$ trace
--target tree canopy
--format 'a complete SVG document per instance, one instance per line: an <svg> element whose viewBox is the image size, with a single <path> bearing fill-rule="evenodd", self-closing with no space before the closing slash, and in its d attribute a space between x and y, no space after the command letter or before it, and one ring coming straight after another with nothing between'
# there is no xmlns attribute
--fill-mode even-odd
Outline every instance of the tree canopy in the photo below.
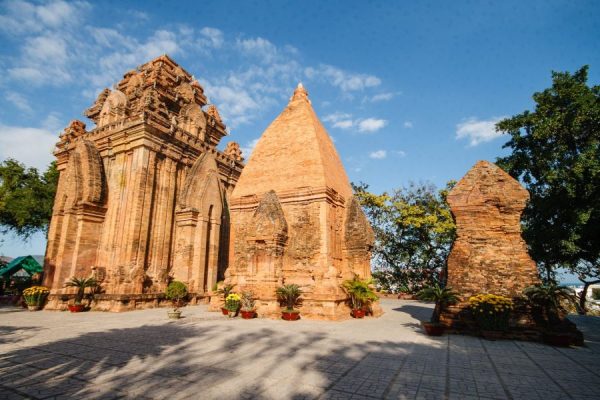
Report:
<svg viewBox="0 0 600 400"><path fill-rule="evenodd" d="M407 188L396 189L391 194L385 193L378 195L368 192L367 184L352 185L374 229L376 241L373 251L374 267L373 277L381 289L394 292L404 291L413 293L423 288L443 281L443 274L448 253L455 236L455 225L446 198L448 191L455 184L451 181L445 189L438 191L431 185L421 184L412 184Z"/></svg>
<svg viewBox="0 0 600 400"><path fill-rule="evenodd" d="M42 175L34 168L28 168L23 164L13 159L8 159L0 163L0 232L5 233L11 231L21 237L26 239L36 232L41 231L46 231L52 214L52 209L59 175L54 161Z"/></svg>
<svg viewBox="0 0 600 400"><path fill-rule="evenodd" d="M497 130L507 132L511 138L503 147L512 149L512 154L498 159L498 164L514 177L522 181L530 192L531 199L523 215L524 236L530 248L531 255L542 268L548 278L552 279L556 267L565 267L576 273L583 282L600 278L600 86L588 86L588 67L584 66L573 74L566 72L552 72L552 87L533 95L535 111L527 111L501 121L497 124Z"/></svg>

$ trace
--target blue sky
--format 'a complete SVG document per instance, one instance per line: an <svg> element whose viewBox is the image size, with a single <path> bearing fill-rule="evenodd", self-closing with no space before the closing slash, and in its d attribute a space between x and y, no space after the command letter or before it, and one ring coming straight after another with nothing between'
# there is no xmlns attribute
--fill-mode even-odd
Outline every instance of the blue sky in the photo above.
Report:
<svg viewBox="0 0 600 400"><path fill-rule="evenodd" d="M494 121L532 107L531 93L549 87L551 70L573 71L585 64L590 64L590 82L600 83L600 1L412 2L372 2L364 1L264 1L142 2L126 1L88 2L38 2L10 1L0 3L0 160L10 156L42 169L52 158L51 151L60 130L72 119L79 118L101 89L112 86L128 70L166 52L199 80L210 100L218 106L232 134L222 142L237 140L248 153L253 143L284 106L299 81L308 89L314 108L332 136L351 180L367 182L376 193L423 180L441 186L450 179L459 179L479 159L493 160L506 151L501 148L507 139L493 129ZM25 244L8 236L0 248L1 254L44 253L44 240L40 236Z"/></svg>

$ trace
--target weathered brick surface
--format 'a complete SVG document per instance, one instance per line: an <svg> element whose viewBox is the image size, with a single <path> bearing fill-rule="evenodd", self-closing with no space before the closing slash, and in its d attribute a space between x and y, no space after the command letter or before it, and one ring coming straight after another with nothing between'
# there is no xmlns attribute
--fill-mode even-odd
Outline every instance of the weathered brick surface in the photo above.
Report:
<svg viewBox="0 0 600 400"><path fill-rule="evenodd" d="M226 267L227 257L219 257L227 243L222 244L220 239L228 234L228 216L224 214L223 205L237 181L243 166L238 144L229 144L224 154L215 148L226 132L216 107L210 106L204 111L207 102L203 89L196 80L167 56L161 56L125 74L114 90L105 89L85 115L97 124L90 132L81 121L73 121L61 136L55 153L60 176L49 234L45 266L45 284L51 287L52 293L50 307L59 308L65 305L58 300L65 291L63 284L70 277L96 275L101 282L105 295L97 307L101 309L120 309L122 295L138 295L140 305L156 303L152 295L163 292L169 275L186 282L194 293L202 293L213 284Z"/></svg>
<svg viewBox="0 0 600 400"><path fill-rule="evenodd" d="M461 303L446 308L442 316L442 322L459 330L472 331L477 329L468 311L468 297L480 293L490 293L513 298L522 296L523 289L540 281L535 263L528 254L526 244L521 236L520 218L529 196L528 192L513 178L494 164L486 161L479 161L457 184L448 195L448 202L455 219L457 230L457 236L448 259L448 286L452 287L462 298ZM511 323L520 329L529 329L533 325L527 311L515 312L515 320ZM511 334L519 333L515 330Z"/></svg>
<svg viewBox="0 0 600 400"><path fill-rule="evenodd" d="M287 106L262 135L241 176L231 198L231 250L226 282L236 284L236 290L252 290L258 297L258 315L277 317L281 311L275 296L275 288L283 284L295 283L301 286L304 292L301 312L304 317L319 319L340 319L349 317L349 309L344 303L346 296L340 287L343 280L352 278L355 273L364 278L370 277L370 253L373 242L372 230L358 203L352 196L352 190L342 164L330 138L312 108L306 90L299 85Z"/></svg>
<svg viewBox="0 0 600 400"><path fill-rule="evenodd" d="M448 195L448 202L455 218L457 229L457 238L448 259L448 285L465 297L480 293L490 293L512 297L521 295L523 289L540 281L535 263L528 254L526 244L521 236L520 218L529 196L528 192L514 179L494 164L486 161L479 161L457 184Z"/></svg>

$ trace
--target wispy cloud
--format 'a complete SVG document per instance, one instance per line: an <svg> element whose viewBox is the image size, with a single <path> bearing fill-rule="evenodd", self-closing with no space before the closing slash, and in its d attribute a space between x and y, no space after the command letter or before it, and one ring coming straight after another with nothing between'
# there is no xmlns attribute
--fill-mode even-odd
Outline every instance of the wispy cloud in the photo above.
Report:
<svg viewBox="0 0 600 400"><path fill-rule="evenodd" d="M322 64L317 67L309 67L305 68L304 73L307 78L326 81L332 85L338 87L343 91L347 92L354 91L360 91L369 88L379 86L381 83L381 79L373 75L348 72L336 67L330 65Z"/></svg>
<svg viewBox="0 0 600 400"><path fill-rule="evenodd" d="M32 109L27 99L22 95L18 93L8 91L5 96L5 99L15 106L18 109L26 113L31 113Z"/></svg>
<svg viewBox="0 0 600 400"><path fill-rule="evenodd" d="M413 128L414 125L413 122L409 121L405 121L403 124L403 127L407 129L409 129Z"/></svg>
<svg viewBox="0 0 600 400"><path fill-rule="evenodd" d="M332 127L345 130L354 129L361 133L373 133L385 127L388 123L386 120L374 118L358 119L353 119L351 114L346 113L336 112L337 113L330 114L324 117L323 120L330 123Z"/></svg>
<svg viewBox="0 0 600 400"><path fill-rule="evenodd" d="M369 153L369 157L372 159L383 159L387 157L387 151L385 150L378 150Z"/></svg>
<svg viewBox="0 0 600 400"><path fill-rule="evenodd" d="M372 133L377 131L383 128L387 125L387 121L383 119L367 118L358 122L358 132Z"/></svg>
<svg viewBox="0 0 600 400"><path fill-rule="evenodd" d="M480 120L474 117L472 117L456 125L456 140L467 139L469 142L469 146L473 147L483 143L491 141L503 135L503 133L495 129L495 124L506 117L496 117L486 120Z"/></svg>

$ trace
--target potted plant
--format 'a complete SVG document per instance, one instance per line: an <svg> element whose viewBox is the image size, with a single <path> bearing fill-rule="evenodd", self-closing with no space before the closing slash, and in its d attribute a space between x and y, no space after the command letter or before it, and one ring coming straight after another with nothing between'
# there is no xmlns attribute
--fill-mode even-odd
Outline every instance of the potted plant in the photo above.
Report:
<svg viewBox="0 0 600 400"><path fill-rule="evenodd" d="M223 315L228 315L228 311L226 307L225 306L226 300L228 296L232 291L235 286L236 285L230 284L225 285L223 282L223 285L217 289L217 293L221 295L222 295L223 301L224 306L221 309Z"/></svg>
<svg viewBox="0 0 600 400"><path fill-rule="evenodd" d="M527 288L523 292L531 305L537 321L544 328L543 338L545 342L552 345L565 347L571 345L572 336L568 333L570 329L569 323L564 318L567 313L566 307L570 305L576 305L576 298L573 290L565 286L558 285L552 283L531 286Z"/></svg>
<svg viewBox="0 0 600 400"><path fill-rule="evenodd" d="M508 329L510 313L513 308L513 303L511 299L503 296L491 294L478 294L469 298L470 309L475 320L481 331L482 336L488 339L495 339L500 337L502 332Z"/></svg>
<svg viewBox="0 0 600 400"><path fill-rule="evenodd" d="M228 311L228 315L230 318L234 318L236 316L240 306L241 297L238 294L234 293L230 293L225 300L225 307Z"/></svg>
<svg viewBox="0 0 600 400"><path fill-rule="evenodd" d="M29 310L34 311L39 310L44 304L47 297L49 293L49 289L45 287L41 286L33 286L28 288L23 291L23 296Z"/></svg>
<svg viewBox="0 0 600 400"><path fill-rule="evenodd" d="M177 281L171 281L167 287L165 293L165 298L173 302L174 309L167 312L170 319L179 319L181 316L181 311L179 308L183 306L183 301L186 297L188 293L187 287L183 282Z"/></svg>
<svg viewBox="0 0 600 400"><path fill-rule="evenodd" d="M282 312L282 318L285 320L292 321L300 319L299 311L294 309L294 305L295 307L299 301L302 294L302 290L300 288L297 284L286 284L276 289L276 293L277 297L281 303L285 304L286 308Z"/></svg>
<svg viewBox="0 0 600 400"><path fill-rule="evenodd" d="M429 322L423 322L422 325L429 336L439 336L444 333L445 327L440 322L441 312L446 305L455 304L458 300L458 295L449 287L441 287L437 284L423 289L417 293L417 298L421 300L435 302L435 307Z"/></svg>
<svg viewBox="0 0 600 400"><path fill-rule="evenodd" d="M243 319L251 319L255 317L255 301L253 292L249 291L243 291L241 297L241 315Z"/></svg>
<svg viewBox="0 0 600 400"><path fill-rule="evenodd" d="M378 300L378 298L371 286L371 280L361 280L356 274L353 279L344 281L342 287L349 297L349 302L352 310L351 315L355 318L364 318L366 309L368 308L371 302Z"/></svg>
<svg viewBox="0 0 600 400"><path fill-rule="evenodd" d="M75 297L74 304L68 304L69 311L74 312L81 312L85 310L85 307L82 303L86 288L95 288L99 285L94 277L83 278L73 277L68 281L66 282L65 287L73 287L77 288L77 292Z"/></svg>

